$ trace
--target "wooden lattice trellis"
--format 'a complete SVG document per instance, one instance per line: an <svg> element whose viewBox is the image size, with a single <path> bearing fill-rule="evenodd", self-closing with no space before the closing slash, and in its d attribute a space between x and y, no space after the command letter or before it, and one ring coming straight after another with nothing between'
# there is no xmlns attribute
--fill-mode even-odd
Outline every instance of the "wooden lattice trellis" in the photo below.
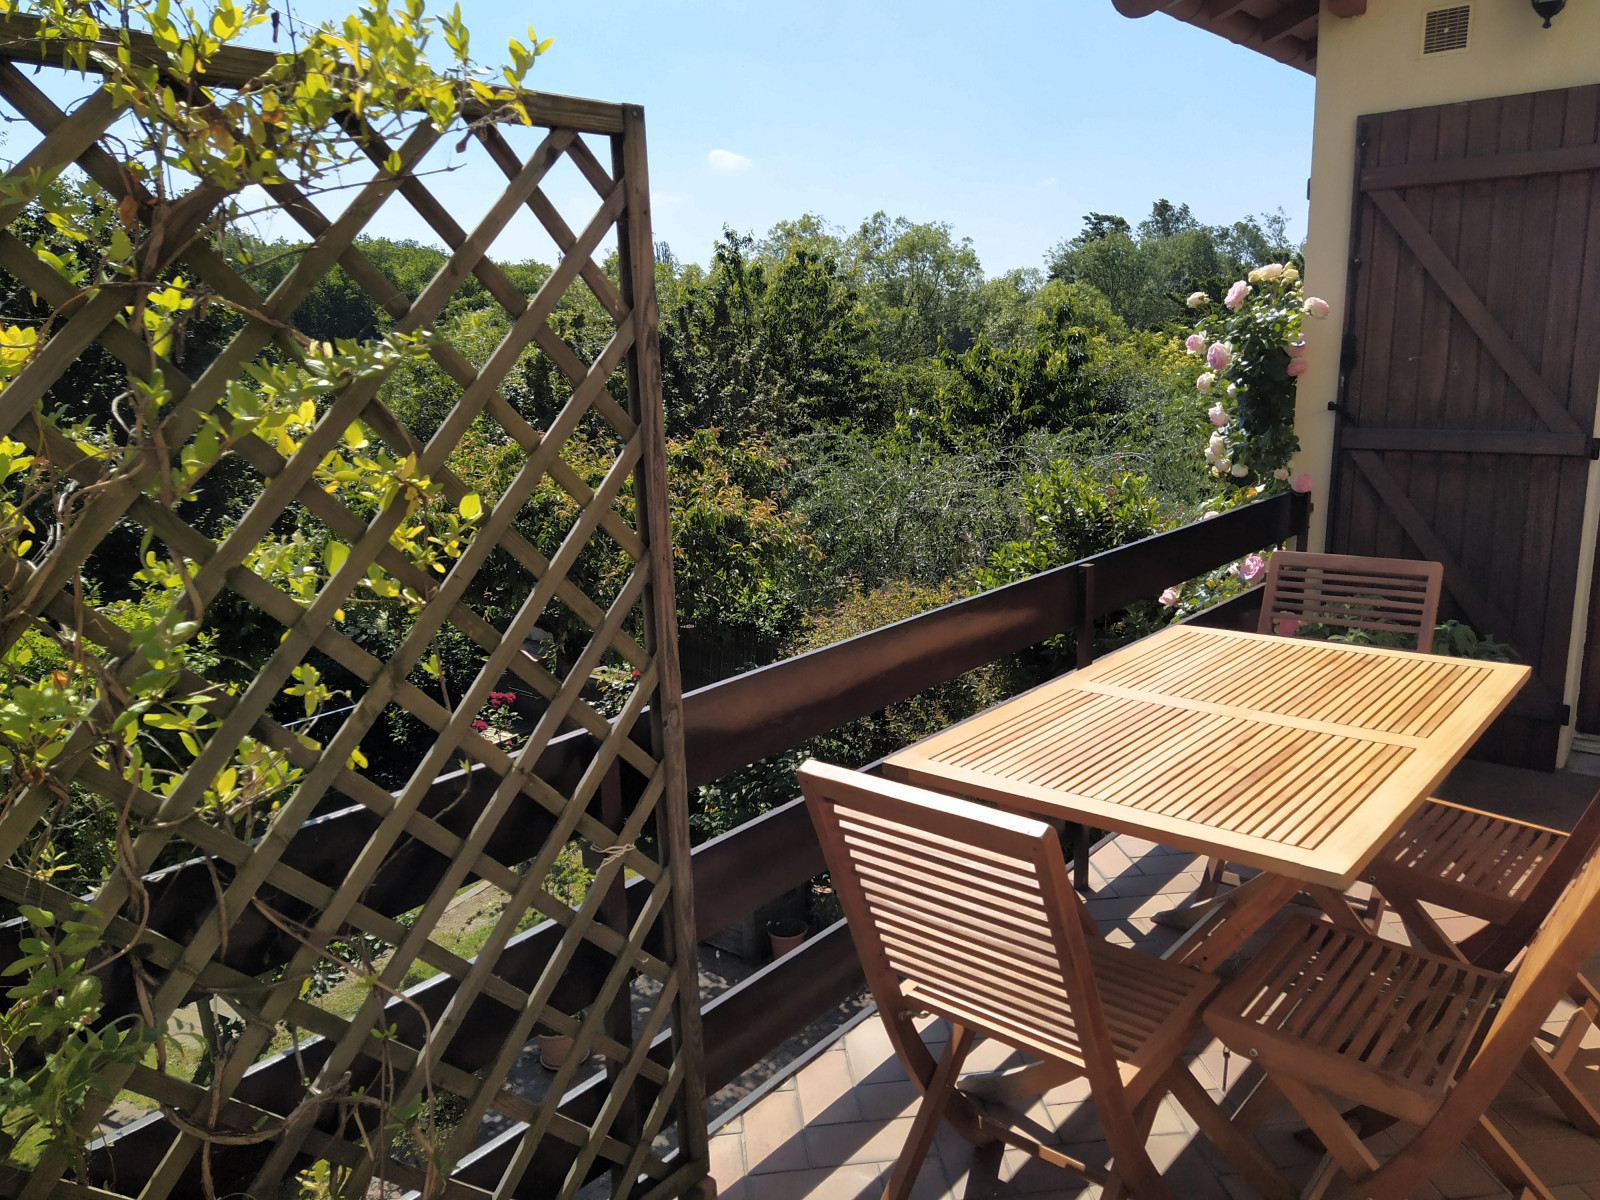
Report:
<svg viewBox="0 0 1600 1200"><path fill-rule="evenodd" d="M336 216L288 183L266 189L311 242L279 286L262 296L197 232L223 197L205 185L161 207L136 192L142 222L162 221L159 267L175 265L251 317L194 379L170 360L157 363L175 397L162 416L161 443L177 453L249 362L295 349L290 316L318 279L339 264L405 332L425 330L471 277L509 314L510 330L480 368L447 343L429 353L462 392L438 431L422 442L378 398L382 378L358 379L334 394L290 457L251 435L233 448L259 476L259 495L222 538L207 536L159 498L157 455L90 489L60 540L0 565L8 646L32 618L80 626L125 681L145 666L125 632L73 592L85 561L113 528L131 524L195 566L183 603L203 614L226 592L281 625L282 641L247 686L212 709L220 722L171 792L146 791L97 764L86 724L42 780L0 817L0 896L69 915L75 897L10 864L69 782L132 814L130 858L93 899L111 945L136 947L106 984L113 999L162 1023L198 996L224 996L248 1021L207 1085L140 1064L117 1071L110 1085L161 1109L91 1149L93 1194L159 1198L201 1191L269 1197L315 1158L355 1169L352 1195L375 1195L367 1181L446 1196L572 1195L608 1171L614 1194L680 1195L706 1174L705 1122L646 156L641 109L531 94L525 101L544 139L524 158L494 124L475 129L471 147L509 182L475 227L466 230L424 185L429 154L456 137L421 123L399 148L400 172L385 168L391 148L368 136L371 173ZM485 497L477 534L437 579L406 560L391 543L404 503L362 515L311 478L318 461L357 419L458 503L470 490L448 469L449 456L472 421L490 421L524 456L505 494ZM82 459L39 406L64 373L95 343L140 378L152 370L151 348L127 326L126 297L111 286L75 303L71 284L10 231L0 232L0 266L59 312L48 341L0 394L0 428L62 467ZM14 63L41 55L39 43L13 36L0 45L0 97L42 136L12 172L13 180L46 179L73 164L115 197L130 189L106 135L120 116L108 93L97 90L68 115ZM284 754L302 774L258 837L248 840L198 813L206 789L246 735ZM458 1120L441 1154L451 1173L434 1180L417 1156L363 1142L348 1095L387 1078L389 1104L452 1093ZM307 512L350 548L307 605L249 568L248 554L286 513ZM448 260L413 302L397 291L354 242L385 204L408 204L451 250ZM268 714L295 668L321 654L362 682L335 733L314 750ZM342 632L336 616L373 563L425 597L398 652L385 662ZM388 707L398 705L437 733L406 787L390 794L352 766L351 753ZM302 994L330 939L359 935L394 948L353 1017ZM151 924L130 881L173 857L183 846L208 881L184 937ZM562 254L537 292L525 296L487 255L512 218L528 209ZM446 622L481 648L482 669L451 708L407 679ZM472 726L490 691L508 670L549 703L525 745L512 753ZM486 880L508 897L485 945L467 961L435 937L445 906L471 880ZM571 398L539 429L497 389L530 346L546 354L571 382ZM571 287L589 287L615 326L603 353L585 362L550 325L557 302ZM524 639L554 603L589 626L588 646L559 677L523 651ZM578 516L547 556L513 526L520 509L545 478L565 491ZM473 579L496 551L525 573L526 594L504 630L474 611ZM575 1034L576 1046L538 1101L510 1086L515 1061L537 1031ZM603 851L588 898L574 911L544 891L548 868L574 837ZM571 579L574 563L596 538L627 555L626 582L602 604ZM592 217L574 232L539 185L560 159L573 164L599 200ZM638 674L619 716L606 718L579 694L607 651ZM615 451L595 488L562 455L579 425L602 426ZM25 1197L86 1194L49 1160L0 1188ZM393 863L421 852L444 858L419 895L393 883ZM262 64L239 51L207 76L214 88L258 73ZM396 996L415 962L442 973L425 999ZM238 961L264 919L284 935L247 970ZM613 229L620 261L614 285L592 256ZM306 821L345 803L360 815L327 824L308 841ZM272 1037L287 1025L303 1033L295 1050L269 1059ZM475 769L454 782L437 779L463 756ZM92 1131L110 1102L96 1095L83 1122ZM100 697L100 729L119 704L113 689ZM535 772L559 740L560 774ZM101 480L99 464L78 462L81 484ZM626 404L606 391L618 371L626 376ZM514 937L528 913L555 922ZM609 167L590 148L596 136L610 140ZM573 971L588 971L574 1006ZM3 204L11 221L26 198Z"/></svg>

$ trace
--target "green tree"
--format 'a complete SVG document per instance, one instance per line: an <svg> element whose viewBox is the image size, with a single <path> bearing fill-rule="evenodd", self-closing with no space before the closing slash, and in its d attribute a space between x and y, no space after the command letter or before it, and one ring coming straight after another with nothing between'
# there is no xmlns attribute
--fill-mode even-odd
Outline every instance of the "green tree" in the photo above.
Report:
<svg viewBox="0 0 1600 1200"><path fill-rule="evenodd" d="M1298 251L1288 241L1283 213L1243 219L1226 226L1206 226L1195 218L1188 206L1160 199L1135 231L1124 218L1090 212L1079 235L1057 244L1047 258L1050 278L1089 284L1108 297L1115 312L1134 327L1149 329L1175 325L1186 318L1185 298L1196 290L1219 296L1233 279L1242 278L1250 269L1268 261L1288 262Z"/></svg>

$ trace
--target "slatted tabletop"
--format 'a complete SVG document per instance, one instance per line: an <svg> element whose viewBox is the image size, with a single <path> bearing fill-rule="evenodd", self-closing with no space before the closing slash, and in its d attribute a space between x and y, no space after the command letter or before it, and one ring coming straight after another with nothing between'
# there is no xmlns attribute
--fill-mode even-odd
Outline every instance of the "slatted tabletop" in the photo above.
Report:
<svg viewBox="0 0 1600 1200"><path fill-rule="evenodd" d="M1311 883L1346 887L1444 777L1530 676L1529 667L1327 642L1175 625L888 757L885 773L931 787L1227 858Z"/></svg>

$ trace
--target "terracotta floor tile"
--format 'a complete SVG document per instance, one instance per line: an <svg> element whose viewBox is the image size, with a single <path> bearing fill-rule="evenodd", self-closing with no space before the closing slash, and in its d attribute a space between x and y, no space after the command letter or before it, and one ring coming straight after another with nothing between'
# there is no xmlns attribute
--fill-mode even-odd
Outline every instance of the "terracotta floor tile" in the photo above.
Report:
<svg viewBox="0 0 1600 1200"><path fill-rule="evenodd" d="M849 1163L891 1163L897 1159L910 1132L913 1119L906 1117L883 1121L865 1121L846 1126L821 1126L805 1130L803 1136L808 1163L813 1166L837 1166Z"/></svg>
<svg viewBox="0 0 1600 1200"><path fill-rule="evenodd" d="M740 1133L721 1133L709 1140L711 1177L718 1182L719 1188L725 1188L745 1175L743 1139Z"/></svg>
<svg viewBox="0 0 1600 1200"><path fill-rule="evenodd" d="M1520 1142L1515 1137L1511 1139L1531 1167L1548 1186L1553 1187L1571 1183L1592 1184L1600 1180L1600 1143L1569 1129L1569 1137L1539 1141Z"/></svg>
<svg viewBox="0 0 1600 1200"><path fill-rule="evenodd" d="M1463 1149L1449 1156L1445 1162L1430 1175L1430 1181L1439 1191L1444 1200L1475 1200L1479 1197L1500 1195L1505 1189L1474 1155Z"/></svg>
<svg viewBox="0 0 1600 1200"><path fill-rule="evenodd" d="M797 1090L803 1119L807 1125L835 1123L860 1120L862 1116L859 1100L854 1091L849 1061L842 1047L827 1051L805 1067L796 1078Z"/></svg>
<svg viewBox="0 0 1600 1200"><path fill-rule="evenodd" d="M789 1171L807 1166L800 1134L803 1126L800 1116L797 1094L791 1090L773 1092L745 1113L745 1154L748 1171L753 1174Z"/></svg>
<svg viewBox="0 0 1600 1200"><path fill-rule="evenodd" d="M913 1115L921 1093L907 1080L902 1079L880 1083L868 1083L860 1085L855 1091L863 1120L874 1121Z"/></svg>

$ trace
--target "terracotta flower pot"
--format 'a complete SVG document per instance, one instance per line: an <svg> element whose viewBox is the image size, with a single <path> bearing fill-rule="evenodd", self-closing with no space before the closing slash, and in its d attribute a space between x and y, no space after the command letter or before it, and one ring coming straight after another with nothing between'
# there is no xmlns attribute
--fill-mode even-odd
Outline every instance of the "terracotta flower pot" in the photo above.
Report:
<svg viewBox="0 0 1600 1200"><path fill-rule="evenodd" d="M770 921L767 926L773 959L780 958L793 950L801 944L809 934L809 929L804 922L796 919Z"/></svg>
<svg viewBox="0 0 1600 1200"><path fill-rule="evenodd" d="M539 1047L538 1054L541 1065L548 1069L554 1070L562 1066L571 1051L574 1039L569 1035L549 1035L541 1034L535 1036Z"/></svg>

